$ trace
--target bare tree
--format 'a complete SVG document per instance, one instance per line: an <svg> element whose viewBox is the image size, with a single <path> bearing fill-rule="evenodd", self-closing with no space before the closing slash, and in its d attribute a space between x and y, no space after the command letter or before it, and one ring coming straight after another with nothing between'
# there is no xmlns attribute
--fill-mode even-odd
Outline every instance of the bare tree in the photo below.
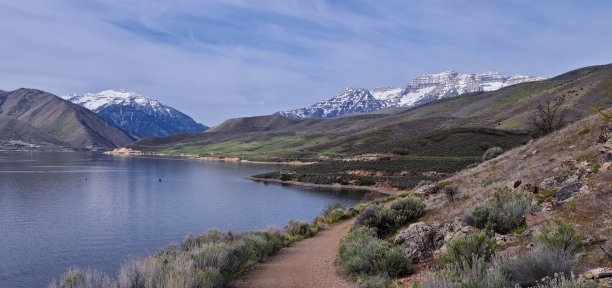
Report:
<svg viewBox="0 0 612 288"><path fill-rule="evenodd" d="M533 133L537 136L542 136L560 129L565 123L565 112L562 106L565 104L565 97L561 96L557 96L555 97L549 97L541 101L532 109L528 124L531 128Z"/></svg>

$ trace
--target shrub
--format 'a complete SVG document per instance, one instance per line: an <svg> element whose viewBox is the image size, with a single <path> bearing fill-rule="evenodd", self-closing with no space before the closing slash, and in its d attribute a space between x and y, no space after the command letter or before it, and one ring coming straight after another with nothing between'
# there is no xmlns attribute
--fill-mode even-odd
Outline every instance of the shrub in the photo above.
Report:
<svg viewBox="0 0 612 288"><path fill-rule="evenodd" d="M338 202L334 202L327 205L326 206L321 213L321 216L325 217L329 217L332 211L337 210L335 209L340 209L344 210L345 208L342 203Z"/></svg>
<svg viewBox="0 0 612 288"><path fill-rule="evenodd" d="M121 265L119 272L117 281L118 283L117 287L122 288L143 287L159 287L163 286L163 282L162 265L154 258L147 258L143 259L131 258Z"/></svg>
<svg viewBox="0 0 612 288"><path fill-rule="evenodd" d="M489 142L481 142L479 145L479 147L483 150L488 150L488 149L493 147L493 144Z"/></svg>
<svg viewBox="0 0 612 288"><path fill-rule="evenodd" d="M482 157L483 161L486 161L495 158L503 153L503 149L500 147L494 147L487 149L484 153Z"/></svg>
<svg viewBox="0 0 612 288"><path fill-rule="evenodd" d="M254 232L248 232L250 233L243 234L238 241L238 245L245 249L248 256L249 260L256 262L269 256L280 249L284 246L284 239L280 233Z"/></svg>
<svg viewBox="0 0 612 288"><path fill-rule="evenodd" d="M293 236L300 236L305 238L310 237L311 237L313 233L312 233L310 224L308 222L297 220L290 220L286 226L284 228L286 234Z"/></svg>
<svg viewBox="0 0 612 288"><path fill-rule="evenodd" d="M370 179L362 178L360 178L356 180L356 185L361 186L372 186L376 184L376 182Z"/></svg>
<svg viewBox="0 0 612 288"><path fill-rule="evenodd" d="M551 277L558 273L562 273L569 275L574 267L576 262L575 258L573 254L559 249L551 249L538 245L532 249L513 258L508 258L496 257L494 260L494 265L507 279L511 287L518 285L524 287L536 285L538 281L546 277Z"/></svg>
<svg viewBox="0 0 612 288"><path fill-rule="evenodd" d="M456 198L459 193L459 190L457 186L447 186L442 189L447 198L449 202L453 202Z"/></svg>
<svg viewBox="0 0 612 288"><path fill-rule="evenodd" d="M581 236L572 225L565 223L560 220L555 220L552 227L544 227L539 235L535 237L537 243L547 248L552 249L557 249L566 252L574 253L580 244L581 240ZM550 228L555 229L551 232Z"/></svg>
<svg viewBox="0 0 612 288"><path fill-rule="evenodd" d="M356 218L354 226L362 226L372 228L376 230L379 235L384 235L388 231L394 228L394 221L392 215L386 212L383 205L373 205L368 207L359 214Z"/></svg>
<svg viewBox="0 0 612 288"><path fill-rule="evenodd" d="M590 127L585 127L581 128L578 132L579 135L584 135L590 133L591 130Z"/></svg>
<svg viewBox="0 0 612 288"><path fill-rule="evenodd" d="M194 279L195 285L183 285L187 283L180 283L173 282L177 284L173 286L167 285L170 287L193 287L191 286L198 287L225 287L226 280L224 278L221 274L219 270L215 268L204 268L206 269L199 270L195 272ZM177 279L176 281L181 281Z"/></svg>
<svg viewBox="0 0 612 288"><path fill-rule="evenodd" d="M282 181L290 181L294 179L295 175L291 174L281 174L280 179Z"/></svg>
<svg viewBox="0 0 612 288"><path fill-rule="evenodd" d="M452 266L447 269L433 273L428 274L423 287L426 288L462 288L466 287L475 288L501 288L506 287L506 280L499 270L495 269L491 269L484 258L473 257L469 266Z"/></svg>
<svg viewBox="0 0 612 288"><path fill-rule="evenodd" d="M401 199L391 204L390 209L395 211L394 227L399 227L404 225L419 218L425 214L425 210L426 206L423 202L410 198L404 198L406 199Z"/></svg>
<svg viewBox="0 0 612 288"><path fill-rule="evenodd" d="M183 250L188 251L194 248L208 243L221 242L228 241L232 239L234 234L233 232L229 231L225 233L217 229L212 229L200 234L195 236L189 235L186 238L183 243Z"/></svg>
<svg viewBox="0 0 612 288"><path fill-rule="evenodd" d="M373 276L366 276L359 280L359 288L383 288L397 287L389 277L385 275L377 275Z"/></svg>
<svg viewBox="0 0 612 288"><path fill-rule="evenodd" d="M351 217L351 214L347 211L341 208L338 208L331 211L330 211L329 215L325 218L325 222L328 224L332 224L349 218Z"/></svg>
<svg viewBox="0 0 612 288"><path fill-rule="evenodd" d="M458 267L462 269L468 269L474 264L473 261L474 257L487 261L491 259L492 255L494 255L496 246L495 241L491 239L481 232L479 232L465 236L460 236L449 243L447 253L443 256L443 260L454 267Z"/></svg>
<svg viewBox="0 0 612 288"><path fill-rule="evenodd" d="M377 238L377 232L374 228L356 226L342 239L339 249L339 257L347 272L354 275L364 274L372 276L377 275L386 275L393 277L404 275L410 272L412 264L399 247L395 247L384 241Z"/></svg>
<svg viewBox="0 0 612 288"><path fill-rule="evenodd" d="M78 288L82 287L95 288L111 288L115 286L111 278L106 274L96 269L90 269L83 271L75 267L73 267L62 275L62 277L59 282L59 287L66 288ZM58 287L54 279L48 286L48 288L54 288Z"/></svg>
<svg viewBox="0 0 612 288"><path fill-rule="evenodd" d="M566 112L563 107L566 101L565 96L559 95L561 96L548 97L538 102L530 113L527 123L532 129L532 133L536 136L543 136L558 130L566 124Z"/></svg>
<svg viewBox="0 0 612 288"><path fill-rule="evenodd" d="M524 216L532 211L531 202L524 194L518 193L514 193L508 188L497 188L492 198L483 205L479 205L474 208L471 214L466 216L464 220L467 224L482 229L484 228L492 230L501 234L505 234L509 232L513 229L522 225L525 220Z"/></svg>

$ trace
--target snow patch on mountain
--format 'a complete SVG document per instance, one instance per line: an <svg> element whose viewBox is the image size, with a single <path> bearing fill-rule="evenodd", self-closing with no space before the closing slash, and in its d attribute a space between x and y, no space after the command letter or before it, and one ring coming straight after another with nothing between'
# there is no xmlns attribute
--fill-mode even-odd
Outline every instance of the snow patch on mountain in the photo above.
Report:
<svg viewBox="0 0 612 288"><path fill-rule="evenodd" d="M424 104L438 99L452 97L467 93L483 91L493 91L505 87L521 83L547 79L541 77L521 75L517 74L509 77L504 76L497 72L475 73L460 74L454 71L445 71L437 74L420 74L406 85L399 87L374 88L371 92L365 88L356 89L350 88L344 90L335 97L317 103L312 106L278 113L290 118L332 118L351 113L366 113L389 107L409 107Z"/></svg>

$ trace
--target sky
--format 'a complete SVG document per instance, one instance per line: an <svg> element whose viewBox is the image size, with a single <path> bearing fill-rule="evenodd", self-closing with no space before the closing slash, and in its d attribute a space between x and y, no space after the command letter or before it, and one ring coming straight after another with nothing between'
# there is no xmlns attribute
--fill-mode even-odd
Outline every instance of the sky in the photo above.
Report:
<svg viewBox="0 0 612 288"><path fill-rule="evenodd" d="M156 0L40 0L0 1L0 89L8 91L23 87L40 89L59 95L102 91L108 89L126 89L152 98L179 109L205 125L216 125L229 118L267 114L306 106L332 97L345 87L391 87L404 85L419 74L452 70L463 73L498 71L505 75L518 74L554 76L576 68L612 62L612 1L390 1L383 0L361 1L278 0L274 1L242 0L203 1L189 0L162 1Z"/></svg>

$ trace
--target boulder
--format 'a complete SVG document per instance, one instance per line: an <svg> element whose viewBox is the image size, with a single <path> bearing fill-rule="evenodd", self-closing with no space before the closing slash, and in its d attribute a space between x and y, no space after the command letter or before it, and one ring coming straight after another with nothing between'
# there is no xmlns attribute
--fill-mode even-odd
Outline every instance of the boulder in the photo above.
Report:
<svg viewBox="0 0 612 288"><path fill-rule="evenodd" d="M456 233L461 233L463 225L460 219L451 222L443 224L436 222L422 222L414 223L398 233L398 235L394 238L394 242L396 245L400 245L405 254L415 263L417 263L425 259L432 257L436 251L453 238L452 236Z"/></svg>
<svg viewBox="0 0 612 288"><path fill-rule="evenodd" d="M415 189L413 193L417 195L421 195L424 196L432 194L436 194L439 190L439 187L435 184L427 184L416 188Z"/></svg>
<svg viewBox="0 0 612 288"><path fill-rule="evenodd" d="M563 203L567 201L572 199L576 194L578 192L583 188L584 184L580 182L575 183L564 186L557 191L553 196L552 201L556 206L562 206Z"/></svg>
<svg viewBox="0 0 612 288"><path fill-rule="evenodd" d="M399 233L394 239L394 243L397 245L399 244L406 255L413 263L417 263L420 261L431 257L443 239L443 235L441 235L436 231L439 225L436 223L417 222L410 225Z"/></svg>

